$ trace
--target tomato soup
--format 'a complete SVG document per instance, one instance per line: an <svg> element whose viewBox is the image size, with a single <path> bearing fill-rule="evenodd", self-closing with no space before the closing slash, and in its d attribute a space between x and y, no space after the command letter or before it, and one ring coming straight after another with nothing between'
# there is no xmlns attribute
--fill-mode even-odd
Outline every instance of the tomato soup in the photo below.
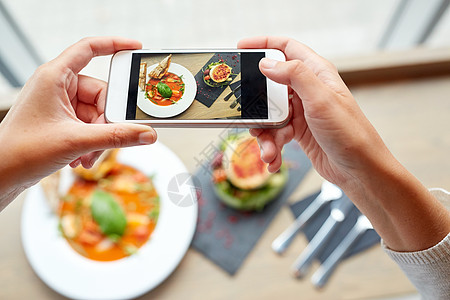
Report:
<svg viewBox="0 0 450 300"><path fill-rule="evenodd" d="M73 249L82 255L90 259L100 261L110 261L120 259L133 254L148 240L155 227L159 213L159 198L151 179L139 171L129 166L117 163L103 178L93 181L77 178L67 194L60 202L59 212L61 232ZM126 221L123 233L119 234L105 233L104 225L99 220L114 221L114 216L104 216L95 218L94 211L92 207L93 195L99 191L115 201L114 207L119 210ZM109 213L104 208L100 213Z"/></svg>
<svg viewBox="0 0 450 300"><path fill-rule="evenodd" d="M147 83L145 97L155 104L161 106L167 106L172 105L176 103L180 100L184 93L185 85L181 77L173 73L168 72L162 79L151 78ZM164 87L168 93L167 95L161 93L161 85L159 86L157 85L161 83L165 85ZM166 89L170 89L171 93ZM166 96L170 95L170 97Z"/></svg>

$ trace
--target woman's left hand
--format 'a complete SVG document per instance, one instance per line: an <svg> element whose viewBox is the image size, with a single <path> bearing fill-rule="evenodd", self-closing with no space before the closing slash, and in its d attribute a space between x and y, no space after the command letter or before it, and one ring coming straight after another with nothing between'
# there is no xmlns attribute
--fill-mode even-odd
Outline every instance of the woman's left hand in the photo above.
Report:
<svg viewBox="0 0 450 300"><path fill-rule="evenodd" d="M105 124L104 112L107 83L100 80L78 74L89 62L95 56L112 54L120 50L141 48L141 42L128 39L115 37L100 37L96 38L85 38L68 48L53 60L39 67L24 86L16 102L0 125L1 160L0 165L0 192L5 196L0 196L0 209L5 206L5 197L11 201L21 190L34 184L44 177L68 164L74 167L80 164L87 168L91 167L104 149L155 143L157 133L149 126L130 124Z"/></svg>

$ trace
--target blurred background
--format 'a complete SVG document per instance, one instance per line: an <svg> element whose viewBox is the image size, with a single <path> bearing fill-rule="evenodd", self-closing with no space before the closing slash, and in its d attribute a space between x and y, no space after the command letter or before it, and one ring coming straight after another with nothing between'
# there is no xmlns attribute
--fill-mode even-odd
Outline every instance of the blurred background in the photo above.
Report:
<svg viewBox="0 0 450 300"><path fill-rule="evenodd" d="M365 113L375 126L394 155L428 187L443 187L450 191L450 134L448 118L450 114L450 0L314 0L239 0L217 1L191 0L79 0L75 1L55 0L0 0L0 120L14 101L20 88L39 65L55 57L68 46L87 36L117 35L141 40L145 48L233 48L241 38L258 35L282 35L301 41L335 64ZM281 259L276 259L270 249L271 241L291 223L292 217L288 209L282 209L260 241L241 272L234 278L225 275L194 251L190 250L175 274L147 297L162 299L195 298L196 286L208 286L209 298L226 299L240 295L247 299L292 298L301 292L305 299L388 299L417 293L414 288L399 269L378 247L345 263L326 290L320 293L314 290L309 283L290 280L287 269L299 252L293 250ZM0 281L4 283L1 289L9 300L35 297L60 299L32 273L21 249L19 226L22 197L9 206L1 215L0 226L6 247L0 247ZM197 167L194 158L221 132L216 130L159 129L158 133L161 141L177 153L190 172ZM94 60L81 72L107 81L110 57L101 57ZM290 201L297 200L317 190L322 179L312 170ZM304 240L298 240L292 249L302 249L305 245ZM410 300L420 298L415 294Z"/></svg>
<svg viewBox="0 0 450 300"><path fill-rule="evenodd" d="M125 1L103 0L92 1L88 0L69 1L53 0L1 0L0 30L2 42L0 48L0 90L3 94L12 87L19 86L28 78L37 65L53 58L68 46L86 36L115 35L130 37L142 41L145 48L235 47L238 40L244 37L259 35L279 35L292 37L308 45L320 54L331 60L341 57L361 56L380 51L402 50L419 46L433 48L450 46L450 10L446 9L449 1L441 0L381 0L377 1L361 0L319 0L315 1L299 0L246 0L213 1L195 0L186 1L166 0L139 0ZM84 71L106 80L108 58L97 60Z"/></svg>

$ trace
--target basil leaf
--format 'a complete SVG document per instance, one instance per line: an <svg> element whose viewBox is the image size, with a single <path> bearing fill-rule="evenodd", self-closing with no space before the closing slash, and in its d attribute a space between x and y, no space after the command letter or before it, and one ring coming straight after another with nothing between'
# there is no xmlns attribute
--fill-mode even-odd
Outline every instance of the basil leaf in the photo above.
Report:
<svg viewBox="0 0 450 300"><path fill-rule="evenodd" d="M123 210L116 201L112 195L106 192L99 190L97 190L92 194L91 211L93 218L97 223L100 227L101 231L106 235L113 235L122 236L124 232L127 223L125 214Z"/></svg>
<svg viewBox="0 0 450 300"><path fill-rule="evenodd" d="M158 92L162 95L162 97L166 98L170 98L171 97L173 92L172 91L168 85L162 82L159 82L157 85Z"/></svg>

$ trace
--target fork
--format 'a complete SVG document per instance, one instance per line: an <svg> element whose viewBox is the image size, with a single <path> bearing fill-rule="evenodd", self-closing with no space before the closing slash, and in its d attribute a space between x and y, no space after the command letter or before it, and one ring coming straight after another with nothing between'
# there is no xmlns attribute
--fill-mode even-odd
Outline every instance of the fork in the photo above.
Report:
<svg viewBox="0 0 450 300"><path fill-rule="evenodd" d="M235 88L228 94L224 97L224 101L228 101L231 97L237 90L241 88L241 84L240 84Z"/></svg>
<svg viewBox="0 0 450 300"><path fill-rule="evenodd" d="M372 225L365 215L360 215L358 218L356 223L351 230L325 261L323 263L312 276L311 280L314 285L319 288L324 286L333 272L337 266L339 262L348 251L355 242L368 230L373 229Z"/></svg>

